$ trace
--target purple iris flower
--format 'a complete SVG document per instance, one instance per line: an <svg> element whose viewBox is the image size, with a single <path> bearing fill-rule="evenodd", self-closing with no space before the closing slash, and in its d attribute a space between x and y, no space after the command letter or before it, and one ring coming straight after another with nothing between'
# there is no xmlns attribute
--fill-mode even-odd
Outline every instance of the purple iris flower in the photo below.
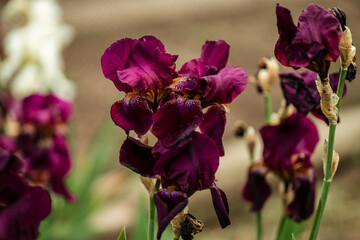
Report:
<svg viewBox="0 0 360 240"><path fill-rule="evenodd" d="M224 156L224 151L221 138L223 134L226 121L225 113L227 108L224 105L232 102L239 94L245 90L247 83L247 77L246 73L242 68L235 66L229 66L225 67L229 56L229 45L224 41L221 40L217 41L207 41L202 48L201 57L185 63L178 73L179 77L173 80L173 82L168 88L177 94L169 101L164 101L156 113L154 118L153 133L157 136L164 146L171 147L188 136L195 129L199 126L201 131L212 138L217 144L220 156ZM202 110L210 106L204 115Z"/></svg>
<svg viewBox="0 0 360 240"><path fill-rule="evenodd" d="M294 23L290 11L278 4L276 8L277 24L279 34L279 38L275 46L275 55L282 65L296 68L305 67L319 74L321 79L325 79L327 76L330 62L335 62L339 55L339 44L342 32L341 33L340 24L335 16L331 12L311 3L302 13L299 18L298 25L297 27Z"/></svg>
<svg viewBox="0 0 360 240"><path fill-rule="evenodd" d="M26 162L26 176L33 182L44 185L50 184L54 192L61 194L70 201L74 201L75 197L68 191L64 183L65 177L71 169L71 163L69 150L67 142L66 129L66 124L71 114L72 110L71 104L53 95L44 95L34 94L22 100L20 121L22 125L22 130L17 140L19 149Z"/></svg>
<svg viewBox="0 0 360 240"><path fill-rule="evenodd" d="M5 148L8 145L1 144L0 149L0 239L36 239L39 234L38 230L40 223L51 211L51 201L49 193L46 190L39 186L29 186L24 177L19 174L23 165L21 161L12 153L13 149L9 150Z"/></svg>
<svg viewBox="0 0 360 240"><path fill-rule="evenodd" d="M145 177L153 177L157 176L161 177L161 184L163 188L154 195L155 201L157 208L159 225L158 238L160 238L162 232L170 222L187 204L188 198L197 191L206 189L210 189L213 200L214 207L222 227L225 227L230 224L229 215L229 210L225 193L214 184L215 176L219 163L219 155L216 144L209 136L194 131L189 137L180 142L175 146L168 148L163 146L160 140L152 147L147 146L134 139L129 136L122 146L120 153L120 163Z"/></svg>
<svg viewBox="0 0 360 240"><path fill-rule="evenodd" d="M312 164L310 158L319 139L318 133L315 125L303 113L295 113L278 125L272 126L268 125L261 128L260 132L264 143L263 158L263 162L255 165L250 168L248 180L244 188L243 193L244 199L252 203L252 211L260 211L272 191L266 181L265 176L269 171L273 172L282 179L285 185L285 193L290 192L289 185L294 193L294 197L291 202L286 205L288 214L297 221L303 220L309 217L313 211L314 207L315 187L315 177Z"/></svg>
<svg viewBox="0 0 360 240"><path fill-rule="evenodd" d="M317 74L312 71L308 70L302 73L292 72L280 74L281 86L286 100L288 104L290 103L294 105L298 112L307 114L310 112L316 117L328 123L328 120L323 113L321 109L320 102L320 95L316 87L315 81L317 78ZM333 73L329 75L330 84L334 92L336 93L339 79L339 73ZM347 90L345 84L343 94L343 98L345 95Z"/></svg>
<svg viewBox="0 0 360 240"><path fill-rule="evenodd" d="M118 90L126 93L126 96L121 100L114 103L111 109L111 117L115 123L126 131L133 130L139 135L144 135L151 127L153 120L153 112L157 109L159 101L165 92L165 88L171 84L174 77L176 77L175 66L175 62L178 56L166 53L164 45L159 40L152 36L145 36L137 40L128 38L122 39L114 43L106 50L101 59L102 69L105 77L113 81Z"/></svg>

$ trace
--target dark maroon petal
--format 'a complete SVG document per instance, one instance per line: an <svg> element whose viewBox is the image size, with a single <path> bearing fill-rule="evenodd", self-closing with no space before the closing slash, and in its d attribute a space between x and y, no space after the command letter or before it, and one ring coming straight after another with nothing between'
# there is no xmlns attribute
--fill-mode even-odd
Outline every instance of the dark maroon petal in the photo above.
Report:
<svg viewBox="0 0 360 240"><path fill-rule="evenodd" d="M61 195L66 199L71 202L76 202L77 199L75 195L71 193L65 184L65 180L64 177L53 176L50 181L51 187L54 192Z"/></svg>
<svg viewBox="0 0 360 240"><path fill-rule="evenodd" d="M306 219L310 217L314 209L315 192L316 182L315 180L311 180L310 178L315 178L314 173L313 176L308 176L304 174L298 174L292 183L292 187L295 194L293 201L288 205L287 210L290 216L292 216L295 220L299 222Z"/></svg>
<svg viewBox="0 0 360 240"><path fill-rule="evenodd" d="M47 95L34 94L30 96L23 99L22 106L21 123L31 123L37 126L52 126L57 123L66 123L68 120L72 112L72 107L71 103L59 98L52 94Z"/></svg>
<svg viewBox="0 0 360 240"><path fill-rule="evenodd" d="M127 96L121 100L114 103L111 108L111 115L112 119L115 123L117 125L122 128L126 131L133 130L139 135L144 135L150 128L152 124L153 120L153 113L150 106L145 98L140 96L136 96L130 97Z"/></svg>
<svg viewBox="0 0 360 240"><path fill-rule="evenodd" d="M198 58L185 63L182 67L179 72L178 71L180 77L193 77L197 79L201 78L201 77L213 74L216 74L219 70L216 69L216 67L206 64L202 59Z"/></svg>
<svg viewBox="0 0 360 240"><path fill-rule="evenodd" d="M261 210L266 200L267 200L271 193L271 191L270 187L265 180L266 168L262 166L257 166L249 169L248 178L243 190L242 195L244 199L252 204L251 210L257 212Z"/></svg>
<svg viewBox="0 0 360 240"><path fill-rule="evenodd" d="M226 195L225 194L221 189L215 186L214 186L210 188L213 204L215 210L220 224L222 228L224 228L231 224L229 216L229 208Z"/></svg>
<svg viewBox="0 0 360 240"><path fill-rule="evenodd" d="M164 47L160 41L154 37L147 36L139 40L134 46L125 68L117 71L117 77L120 83L126 85L143 93L150 90L156 91L157 89L166 87L166 86L170 85L175 74L175 62L177 58L177 55L173 55L166 53Z"/></svg>
<svg viewBox="0 0 360 240"><path fill-rule="evenodd" d="M244 91L247 85L247 77L246 73L242 68L235 66L229 66L224 68L216 75L212 75L204 77L205 81L206 81L208 86L208 90L203 97L203 106L207 106L213 103L224 104L231 103L240 93Z"/></svg>
<svg viewBox="0 0 360 240"><path fill-rule="evenodd" d="M277 4L276 8L277 24L279 36L279 38L275 46L275 55L279 62L283 65L288 66L288 58L286 50L289 45L290 45L292 40L296 34L297 28L293 21L291 14L289 10Z"/></svg>
<svg viewBox="0 0 360 240"><path fill-rule="evenodd" d="M311 111L317 108L320 104L320 96L317 90L315 81L317 78L317 74L312 71L308 70L302 73L294 72L280 74L281 85L286 101L294 105L298 112L301 112L306 114Z"/></svg>
<svg viewBox="0 0 360 240"><path fill-rule="evenodd" d="M101 64L104 76L109 79L112 80L119 90L127 92L131 91L131 87L119 83L117 76L117 71L122 70L125 66L127 62L134 44L139 40L135 40L128 38L124 38L113 43L110 47L106 49L101 59Z"/></svg>
<svg viewBox="0 0 360 240"><path fill-rule="evenodd" d="M192 139L186 146L181 145L172 147L165 152L161 156L157 161L154 167L154 173L160 175L162 178L162 186L165 187L172 185L177 186L182 191L186 193L189 197L196 191L198 191L209 188L215 180L215 174L219 164L219 156L217 147L212 139L206 135L196 132L191 135Z"/></svg>
<svg viewBox="0 0 360 240"><path fill-rule="evenodd" d="M154 177L153 171L153 167L155 163L155 160L152 155L152 148L143 144L130 136L129 135L122 145L119 158L120 164L145 177Z"/></svg>
<svg viewBox="0 0 360 240"><path fill-rule="evenodd" d="M319 137L317 129L313 122L303 114L298 113L291 116L278 125L272 126L265 126L260 129L260 131L264 144L263 156L266 166L280 174L283 177L293 174L294 165L295 163L290 159L294 156L300 154L304 155L304 161L310 161L309 157L313 152L318 141Z"/></svg>
<svg viewBox="0 0 360 240"><path fill-rule="evenodd" d="M0 210L0 239L25 239L34 240L38 237L39 233L38 229L41 221L50 213L51 207L51 201L50 196L48 192L42 188L38 186L32 187L28 186L26 191L17 199Z"/></svg>
<svg viewBox="0 0 360 240"><path fill-rule="evenodd" d="M187 100L180 98L167 102L158 109L154 116L154 122L152 130L153 134L160 140L165 147L170 147L184 139L190 135L199 125L203 119L203 115L201 107L200 101L191 99Z"/></svg>
<svg viewBox="0 0 360 240"><path fill-rule="evenodd" d="M219 71L226 66L229 54L229 50L230 46L224 41L223 40L220 40L216 41L206 41L202 48L201 59L202 60L208 65L213 66L216 68L217 72Z"/></svg>
<svg viewBox="0 0 360 240"><path fill-rule="evenodd" d="M185 193L176 191L171 191L166 189L162 189L154 194L154 199L157 210L158 220L158 228L157 239L160 239L163 232L174 217L179 213L186 207L188 203L188 199Z"/></svg>
<svg viewBox="0 0 360 240"><path fill-rule="evenodd" d="M222 137L225 129L226 119L226 113L224 110L217 106L211 106L204 115L204 119L200 125L199 127L200 127L201 132L207 135L213 139L217 146L219 151L219 156L224 156L224 149L222 141Z"/></svg>

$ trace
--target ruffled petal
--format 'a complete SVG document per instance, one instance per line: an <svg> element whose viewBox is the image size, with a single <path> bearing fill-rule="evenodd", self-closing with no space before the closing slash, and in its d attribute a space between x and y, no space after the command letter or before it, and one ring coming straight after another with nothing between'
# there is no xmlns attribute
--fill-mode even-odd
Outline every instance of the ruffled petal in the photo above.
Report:
<svg viewBox="0 0 360 240"><path fill-rule="evenodd" d="M174 217L179 213L186 207L188 203L188 199L185 193L177 191L170 191L166 189L162 189L154 194L154 199L157 210L158 220L158 228L157 239L160 239L163 232Z"/></svg>
<svg viewBox="0 0 360 240"><path fill-rule="evenodd" d="M296 34L297 28L293 21L290 11L287 8L281 7L278 3L276 7L277 25L279 36L279 38L275 46L275 55L279 62L283 65L288 66L288 58L286 49L290 45L292 40Z"/></svg>
<svg viewBox="0 0 360 240"><path fill-rule="evenodd" d="M262 137L264 145L263 156L266 166L275 171L285 178L289 178L293 174L295 162L292 161L292 157L298 154L303 154L303 161L310 161L308 157L312 154L319 139L317 128L313 122L303 114L298 113L292 115L281 123L281 124L273 126L265 126L260 129L260 133Z"/></svg>
<svg viewBox="0 0 360 240"><path fill-rule="evenodd" d="M213 103L224 104L231 103L240 93L244 91L247 85L247 75L245 71L241 68L236 66L229 66L224 68L216 75L212 75L202 78L207 82L208 88L207 92L203 95L203 107L207 106Z"/></svg>
<svg viewBox="0 0 360 240"><path fill-rule="evenodd" d="M121 100L114 103L111 108L111 117L115 124L122 128L126 131L133 130L139 135L144 135L150 128L152 124L153 120L153 113L150 106L145 98L138 95L139 96L127 97L127 96Z"/></svg>
<svg viewBox="0 0 360 240"><path fill-rule="evenodd" d="M119 90L127 92L131 91L131 87L126 85L119 84L117 76L117 71L122 70L125 66L130 56L131 51L133 47L138 40L128 38L124 38L113 43L110 47L106 49L101 59L101 64L104 76L109 79L112 80Z"/></svg>
<svg viewBox="0 0 360 240"><path fill-rule="evenodd" d="M119 158L120 164L145 177L154 177L153 168L156 160L152 157L152 148L143 144L130 136L129 135L122 145L120 152Z"/></svg>
<svg viewBox="0 0 360 240"><path fill-rule="evenodd" d="M160 107L155 114L154 118L154 122L152 130L153 134L160 140L165 147L170 147L174 145L189 136L199 125L203 119L203 115L201 107L200 101L196 100L185 100L179 97L179 98L167 102Z"/></svg>
<svg viewBox="0 0 360 240"><path fill-rule="evenodd" d="M219 156L224 156L224 149L222 141L222 137L225 129L226 119L226 114L224 110L217 106L211 106L204 115L204 119L200 125L199 127L200 127L201 132L207 135L213 139L217 146L219 151Z"/></svg>
<svg viewBox="0 0 360 240"><path fill-rule="evenodd" d="M271 192L270 186L267 184L265 179L266 169L264 166L254 166L256 167L251 167L248 174L248 178L242 193L242 195L244 199L252 204L251 210L255 212L257 212L261 210L265 202L268 198L270 196Z"/></svg>
<svg viewBox="0 0 360 240"><path fill-rule="evenodd" d="M173 55L166 53L164 47L160 41L154 37L146 36L148 37L141 38L134 46L125 68L117 70L117 77L119 82L139 91L141 93L151 90L155 91L160 88L164 88L172 83L172 80L175 75L175 62L177 58L177 55Z"/></svg>
<svg viewBox="0 0 360 240"><path fill-rule="evenodd" d="M230 47L226 42L222 40L217 40L219 41L206 41L202 48L201 59L203 61L208 65L212 66L216 68L217 72L219 71L226 66L227 61L229 56L229 51Z"/></svg>
<svg viewBox="0 0 360 240"><path fill-rule="evenodd" d="M222 228L224 228L231 224L229 216L229 208L226 195L225 194L221 189L215 186L214 186L210 188L213 204L214 208L218 218L220 224Z"/></svg>
<svg viewBox="0 0 360 240"><path fill-rule="evenodd" d="M202 59L198 58L185 63L182 67L179 72L178 71L180 77L189 77L189 76L193 77L197 79L200 79L201 77L213 74L215 74L219 71L213 66L211 66L205 63Z"/></svg>
<svg viewBox="0 0 360 240"><path fill-rule="evenodd" d="M290 216L292 216L295 220L299 222L306 219L310 217L313 212L314 208L315 192L316 183L314 173L311 177L304 174L298 174L292 183L292 188L295 194L293 201L288 205L287 210Z"/></svg>
<svg viewBox="0 0 360 240"><path fill-rule="evenodd" d="M219 156L216 144L214 142L211 138L204 134L194 132L191 136L191 141L185 145L180 144L169 149L161 155L161 156L157 161L154 167L154 173L160 175L162 180L162 186L167 187L173 185L177 186L181 191L185 192L190 197L194 192L209 188L215 180L215 176L219 163Z"/></svg>

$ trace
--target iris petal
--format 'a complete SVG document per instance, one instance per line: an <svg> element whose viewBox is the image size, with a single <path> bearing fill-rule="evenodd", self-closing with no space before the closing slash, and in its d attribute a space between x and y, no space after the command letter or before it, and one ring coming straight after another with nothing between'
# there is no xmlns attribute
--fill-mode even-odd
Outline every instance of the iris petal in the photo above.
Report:
<svg viewBox="0 0 360 240"><path fill-rule="evenodd" d="M153 134L160 140L165 147L170 147L174 145L189 136L199 125L203 119L203 115L200 103L200 101L196 100L186 100L179 98L170 101L164 104L159 108L155 114L154 118L154 122L152 130Z"/></svg>
<svg viewBox="0 0 360 240"><path fill-rule="evenodd" d="M166 189L162 189L154 194L154 199L157 210L158 220L158 228L157 239L160 239L163 232L174 217L179 213L186 207L188 203L188 199L185 193L176 191L170 191Z"/></svg>
<svg viewBox="0 0 360 240"><path fill-rule="evenodd" d="M226 195L225 194L221 189L215 186L214 186L210 188L213 204L215 210L220 224L222 228L224 228L231 224L229 216L229 208Z"/></svg>
<svg viewBox="0 0 360 240"><path fill-rule="evenodd" d="M138 95L139 96L127 97L127 96L121 100L114 103L111 108L111 115L112 119L115 123L117 125L122 128L126 131L133 130L139 135L144 135L150 128L152 124L153 120L153 113L150 106L145 98Z"/></svg>

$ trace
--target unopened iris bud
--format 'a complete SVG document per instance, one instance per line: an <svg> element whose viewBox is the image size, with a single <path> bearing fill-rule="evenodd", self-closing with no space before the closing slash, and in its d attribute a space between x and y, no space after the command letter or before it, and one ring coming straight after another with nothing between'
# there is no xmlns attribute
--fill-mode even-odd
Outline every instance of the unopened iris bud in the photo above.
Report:
<svg viewBox="0 0 360 240"><path fill-rule="evenodd" d="M245 140L247 144L248 150L250 155L250 159L254 160L252 159L254 159L255 150L254 152L256 145L256 133L254 128L250 126L251 127L248 127L244 134Z"/></svg>
<svg viewBox="0 0 360 240"><path fill-rule="evenodd" d="M320 95L321 99L320 104L321 102L321 109L324 114L327 118L330 124L335 124L337 123L338 115L338 111L336 106L339 100L339 98L333 91L327 78L325 81L321 80L316 80L316 83L318 91Z"/></svg>
<svg viewBox="0 0 360 240"><path fill-rule="evenodd" d="M346 21L346 15L344 11L339 8L335 7L328 10L332 13L333 13L333 14L338 20L340 24L342 31L345 31Z"/></svg>
<svg viewBox="0 0 360 240"><path fill-rule="evenodd" d="M247 126L245 122L241 120L237 120L236 122L235 120L234 127L234 132L235 136L239 137L243 137L246 131L247 127Z"/></svg>
<svg viewBox="0 0 360 240"><path fill-rule="evenodd" d="M254 77L257 85L258 92L261 93L264 91L269 91L274 82L278 77L279 71L279 66L275 58L271 57L272 58L264 57L259 60L258 66L259 68L257 72Z"/></svg>
<svg viewBox="0 0 360 240"><path fill-rule="evenodd" d="M337 152L333 151L332 167L331 172L331 176L329 180L332 180L337 170L339 162L339 154ZM324 174L325 176L326 168L326 160L328 144L328 142L325 138L324 146L324 150L322 160L323 158L323 168Z"/></svg>

